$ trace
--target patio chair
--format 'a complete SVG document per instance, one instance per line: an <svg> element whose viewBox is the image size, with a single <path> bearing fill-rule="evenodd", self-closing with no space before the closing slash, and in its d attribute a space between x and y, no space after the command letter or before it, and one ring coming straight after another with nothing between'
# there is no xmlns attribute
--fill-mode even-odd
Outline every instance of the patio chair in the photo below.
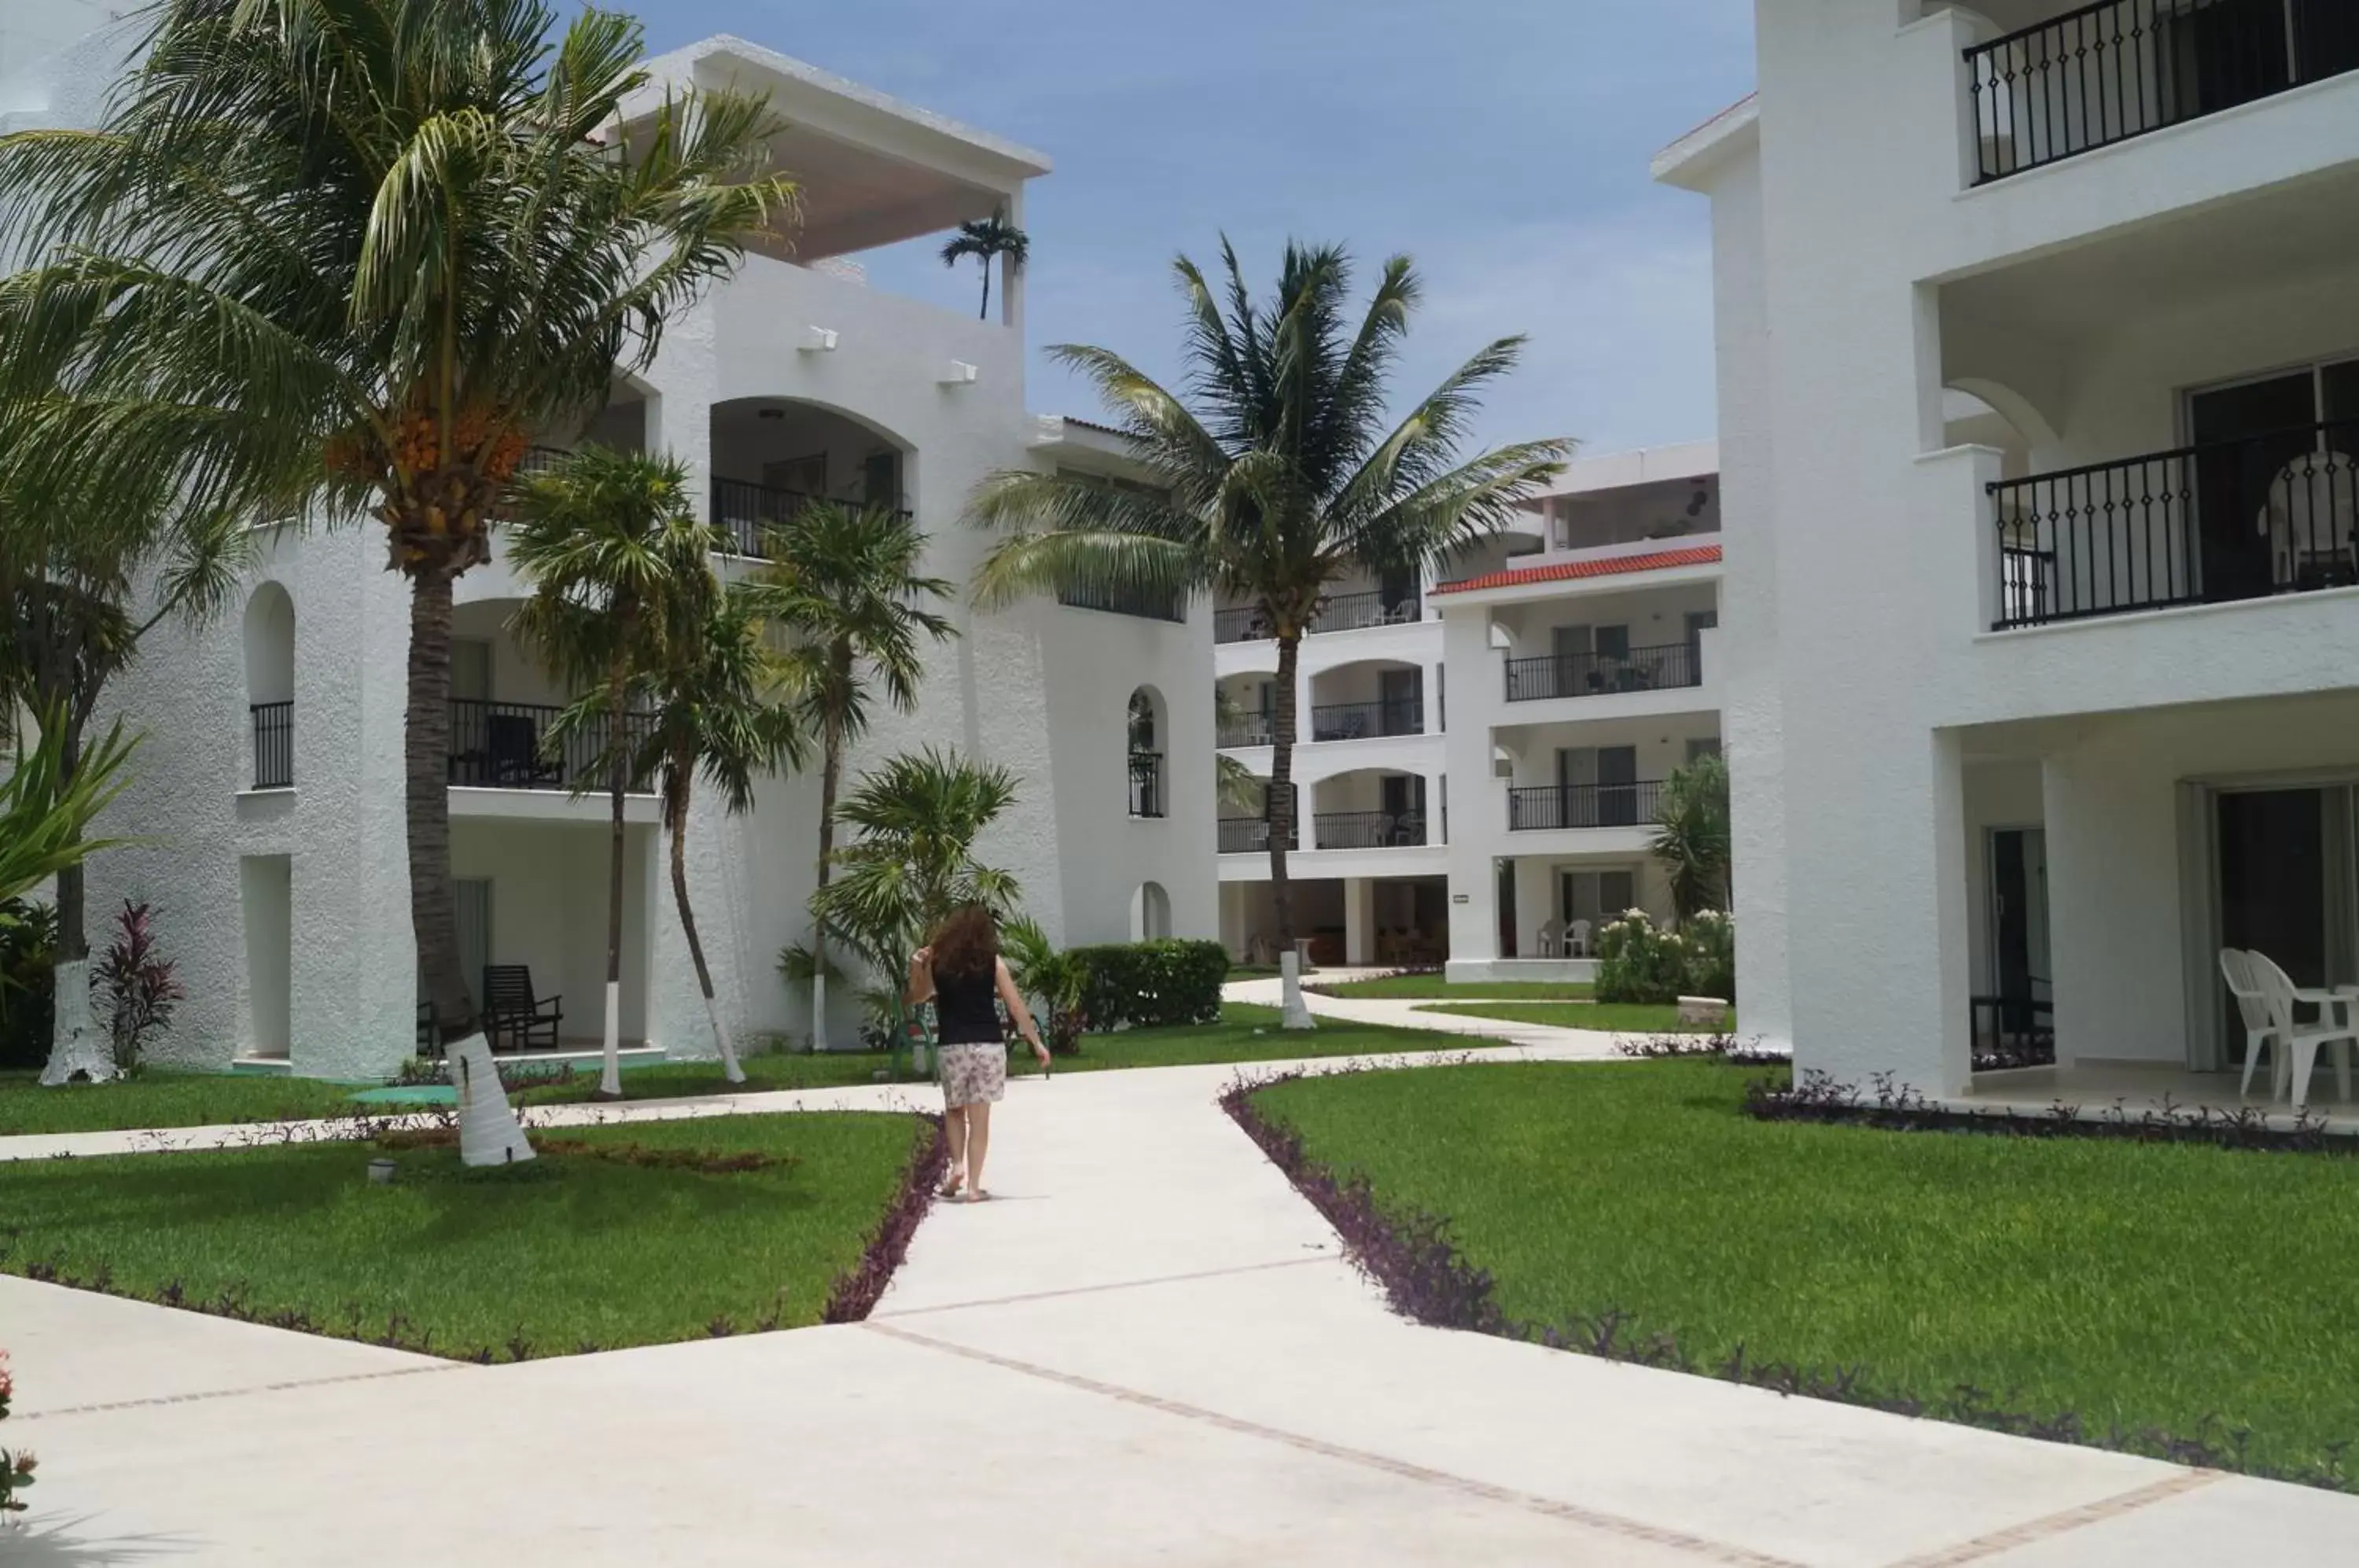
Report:
<svg viewBox="0 0 2359 1568"><path fill-rule="evenodd" d="M1567 930L1566 956L1587 957L1592 954L1593 924L1586 920L1572 920Z"/></svg>
<svg viewBox="0 0 2359 1568"><path fill-rule="evenodd" d="M516 1049L525 1050L538 1042L554 1051L560 1044L559 1028L562 1018L560 994L543 998L535 994L528 965L486 965L484 972L483 1029L493 1050L497 1051L505 1035Z"/></svg>
<svg viewBox="0 0 2359 1568"><path fill-rule="evenodd" d="M1563 929L1558 920L1552 919L1544 922L1538 929L1537 935L1539 956L1544 957L1558 957L1563 942Z"/></svg>
<svg viewBox="0 0 2359 1568"><path fill-rule="evenodd" d="M2218 957L2225 984L2236 1003L2245 1034L2245 1063L2240 1087L2240 1097L2248 1096L2256 1067L2265 1051L2271 1060L2271 1073L2268 1094L2272 1101L2283 1090L2288 1064L2285 1048L2271 1019L2267 1000L2254 972L2249 954L2240 950L2223 947Z"/></svg>
<svg viewBox="0 0 2359 1568"><path fill-rule="evenodd" d="M2339 1095L2347 1104L2351 1097L2351 1054L2359 1039L2349 1018L2353 1000L2329 990L2296 987L2278 964L2256 951L2245 954L2267 1007L2269 1022L2281 1049L2289 1051L2291 1103L2297 1113L2306 1106L2310 1081L2321 1046L2339 1045L2336 1056ZM2294 1018L2297 1004L2311 1005L2319 1009L2318 1022L2304 1026Z"/></svg>

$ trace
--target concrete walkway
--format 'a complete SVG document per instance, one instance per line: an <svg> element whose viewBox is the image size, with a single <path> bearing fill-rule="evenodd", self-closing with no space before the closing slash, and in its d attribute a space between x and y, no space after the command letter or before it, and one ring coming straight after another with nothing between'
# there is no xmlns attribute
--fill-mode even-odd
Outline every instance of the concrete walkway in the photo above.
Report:
<svg viewBox="0 0 2359 1568"><path fill-rule="evenodd" d="M1212 1103L1233 1070L1178 1067L1015 1083L999 1114L990 1204L938 1206L870 1323L480 1369L0 1279L0 1340L14 1352L19 1410L4 1436L43 1455L32 1528L0 1542L0 1562L387 1565L827 1564L1394 1563L1951 1565L2347 1563L2359 1533L2359 1500L1778 1396L1412 1324L1392 1316L1339 1255L1334 1236ZM830 1091L801 1101L855 1104L867 1091Z"/></svg>

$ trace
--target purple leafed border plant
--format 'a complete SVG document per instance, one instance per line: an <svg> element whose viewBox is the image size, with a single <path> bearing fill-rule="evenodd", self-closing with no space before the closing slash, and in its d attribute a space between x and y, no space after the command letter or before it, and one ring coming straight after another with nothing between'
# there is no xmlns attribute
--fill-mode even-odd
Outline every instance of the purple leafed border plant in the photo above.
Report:
<svg viewBox="0 0 2359 1568"><path fill-rule="evenodd" d="M1448 1219L1424 1213L1393 1214L1384 1211L1364 1174L1343 1178L1310 1155L1298 1130L1263 1114L1254 1099L1260 1090L1310 1075L1288 1073L1233 1082L1220 1098L1223 1108L1338 1232L1353 1264L1383 1290L1393 1311L1426 1325L1479 1332L1638 1366L1715 1377L1786 1395L1823 1399L2042 1440L2145 1454L2184 1465L2248 1474L2336 1490L2354 1489L2338 1444L2321 1465L2291 1470L2262 1465L2249 1456L2250 1432L2207 1418L2192 1434L2090 1425L2075 1411L2041 1415L2011 1410L1984 1389L1964 1384L1938 1396L1914 1395L1880 1387L1864 1367L1822 1368L1755 1359L1742 1343L1723 1359L1699 1358L1667 1333L1646 1333L1631 1313L1611 1307L1554 1325L1511 1319L1495 1300L1495 1280L1457 1248ZM1634 1054L1721 1055L1693 1049Z"/></svg>
<svg viewBox="0 0 2359 1568"><path fill-rule="evenodd" d="M821 1322L832 1323L863 1321L869 1315L907 1254L909 1243L949 1171L950 1151L940 1116L923 1116L931 1130L916 1149L903 1173L900 1189L858 1264L837 1279L822 1312Z"/></svg>

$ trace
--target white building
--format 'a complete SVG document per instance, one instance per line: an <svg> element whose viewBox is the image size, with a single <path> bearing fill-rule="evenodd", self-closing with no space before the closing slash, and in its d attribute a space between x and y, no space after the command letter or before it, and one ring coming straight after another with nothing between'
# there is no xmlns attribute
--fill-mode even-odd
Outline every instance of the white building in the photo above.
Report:
<svg viewBox="0 0 2359 1568"><path fill-rule="evenodd" d="M1631 906L1670 916L1665 879L1649 852L1657 791L1672 768L1719 744L1716 631L1719 567L1716 455L1710 442L1582 460L1528 509L1528 521L1453 564L1447 581L1343 583L1298 657L1297 850L1288 858L1297 931L1320 963L1443 964L1453 978L1588 974L1584 947L1571 939ZM1222 746L1260 779L1270 777L1277 649L1245 607L1216 615L1214 663L1225 713ZM1225 805L1219 832L1223 938L1241 957L1266 952L1274 920L1265 821Z"/></svg>
<svg viewBox="0 0 2359 1568"><path fill-rule="evenodd" d="M121 710L150 734L113 826L152 840L93 863L92 924L124 897L153 900L190 993L167 1049L190 1063L251 1062L336 1077L384 1073L417 1049L418 985L407 892L401 761L408 595L370 525L271 543L236 615L190 640L163 633L114 691ZM1004 211L1020 222L1026 184L1049 169L1046 158L734 38L713 38L655 61L659 84L725 84L768 93L782 122L773 161L802 184L802 224L667 330L660 358L586 430L548 432L554 447L585 438L679 454L713 518L741 541L808 495L908 506L931 535L929 572L964 586L988 541L961 521L966 495L988 471L1028 463L1103 466L1103 438L1025 413L1024 276L998 278L999 319L986 321L868 288L851 256ZM1020 798L982 850L1021 879L1027 909L1065 942L1212 933L1215 923L1211 771L1167 766L1152 754L1211 756L1211 715L1194 700L1212 656L1210 606L1142 614L1038 603L984 616L954 605L962 637L936 652L914 717L884 711L846 771L926 745L1003 763L1021 776ZM450 805L465 968L527 964L537 992L562 996L564 1039L596 1040L603 1007L607 805L567 797L583 759L538 760L538 736L562 701L507 627L526 592L495 541L495 561L459 581ZM805 902L815 880L818 780L812 774L766 782L753 814L731 820L707 799L690 833L690 881L725 1017L740 1034L804 1035L810 1020L776 970L780 948L809 936ZM652 795L631 801L622 1036L646 1050L705 1055L711 1040L671 904ZM854 1001L839 986L830 1032L852 1039ZM1150 716L1151 735L1135 744L1134 704Z"/></svg>
<svg viewBox="0 0 2359 1568"><path fill-rule="evenodd" d="M2358 981L2359 559L2354 559L2354 454L2359 454L2359 9L2335 0L2252 6L2201 0L1989 0L1977 11L1917 0L1817 0L1758 6L1759 93L1662 154L1658 176L1712 197L1727 528L1726 724L1734 792L1740 1005L1746 1032L1793 1044L1799 1063L1855 1082L1879 1071L1935 1094L1969 1091L1974 1040L2051 1022L2061 1085L2145 1066L2147 1083L2227 1065L2243 1051L2217 964L2223 945L2263 951L2307 985Z"/></svg>

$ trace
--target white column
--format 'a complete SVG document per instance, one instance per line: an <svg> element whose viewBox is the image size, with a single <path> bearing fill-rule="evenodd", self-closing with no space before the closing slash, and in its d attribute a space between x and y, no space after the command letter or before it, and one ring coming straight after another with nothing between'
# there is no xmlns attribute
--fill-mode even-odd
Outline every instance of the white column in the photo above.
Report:
<svg viewBox="0 0 2359 1568"><path fill-rule="evenodd" d="M1442 685L1444 665L1441 660L1423 664L1421 675L1423 686L1423 732L1430 735L1444 734L1445 704Z"/></svg>
<svg viewBox="0 0 2359 1568"><path fill-rule="evenodd" d="M1446 970L1452 979L1476 977L1480 968L1497 958L1496 864L1490 856L1467 855L1453 857L1449 886L1449 921L1450 960Z"/></svg>
<svg viewBox="0 0 2359 1568"><path fill-rule="evenodd" d="M999 261L999 285L1003 324L1013 331L1020 341L1025 326L1024 270L1016 266L1012 257L1002 256ZM1023 223L1024 201L1021 186L1006 197L1005 207L1007 222L1020 230Z"/></svg>
<svg viewBox="0 0 2359 1568"><path fill-rule="evenodd" d="M1345 933L1345 954L1347 964L1364 967L1375 963L1375 912L1374 880L1366 877L1352 877L1344 879Z"/></svg>
<svg viewBox="0 0 2359 1568"><path fill-rule="evenodd" d="M1424 775L1426 842L1427 845L1439 845L1447 842L1444 834L1447 774L1445 767Z"/></svg>

